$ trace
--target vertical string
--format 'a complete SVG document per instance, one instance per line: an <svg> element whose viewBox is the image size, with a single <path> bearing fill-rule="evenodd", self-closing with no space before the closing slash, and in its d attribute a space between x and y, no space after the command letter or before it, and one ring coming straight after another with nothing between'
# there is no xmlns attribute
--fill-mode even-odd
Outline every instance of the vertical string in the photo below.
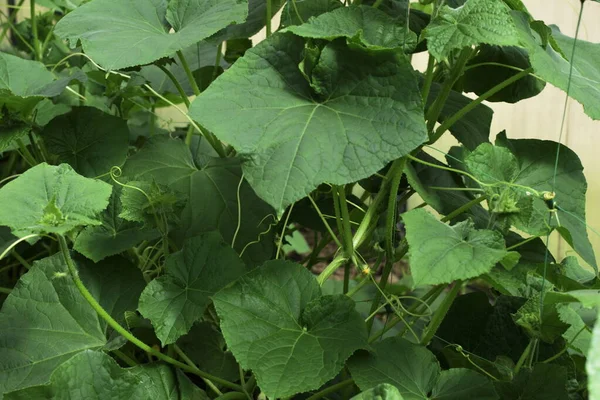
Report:
<svg viewBox="0 0 600 400"><path fill-rule="evenodd" d="M582 18L585 0L580 0L580 6L573 45L571 51L568 79L562 116L556 153L554 167L552 183L551 189L551 193L555 194L557 173L560 156L561 143L562 141L564 130L571 86L572 76L574 66L576 46L581 25ZM544 259L543 275L541 286L539 310L540 330L543 322L544 301L545 293L545 285L549 260L549 244L551 231L546 235L546 247ZM551 225L553 213L549 211L548 222L548 226ZM539 360L539 343L536 349L536 361Z"/></svg>

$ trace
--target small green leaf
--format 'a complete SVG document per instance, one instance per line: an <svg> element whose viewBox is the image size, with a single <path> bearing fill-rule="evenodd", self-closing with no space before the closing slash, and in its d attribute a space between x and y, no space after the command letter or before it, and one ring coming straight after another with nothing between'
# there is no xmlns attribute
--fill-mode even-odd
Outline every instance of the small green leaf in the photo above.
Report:
<svg viewBox="0 0 600 400"><path fill-rule="evenodd" d="M110 399L124 400L139 399L168 400L208 400L208 396L193 384L182 373L173 371L170 367L163 365L147 365L124 369L119 366L110 356L102 352L88 350L81 352L59 366L52 375L50 383L44 386L34 386L7 394L4 398L8 400L25 400L30 399L45 400L67 400L75 398L95 400Z"/></svg>
<svg viewBox="0 0 600 400"><path fill-rule="evenodd" d="M0 393L46 383L56 367L79 352L88 349L99 349L107 344L107 324L86 301L74 285L61 254L35 262L31 270L22 277L13 291L4 302L0 316ZM97 264L78 262L79 270L82 279L92 294L109 313L119 321L123 320L125 310L133 310L145 283L139 269L119 257Z"/></svg>
<svg viewBox="0 0 600 400"><path fill-rule="evenodd" d="M511 17L509 8L502 1L492 0L467 0L464 5L456 9L445 6L441 8L438 15L424 31L424 37L427 41L430 54L440 61L447 58L453 50L480 44L486 44L504 46L513 46L519 44L519 34Z"/></svg>
<svg viewBox="0 0 600 400"><path fill-rule="evenodd" d="M282 32L291 32L299 36L307 38L332 40L343 37L351 43L356 43L362 45L371 50L405 49L408 53L415 48L417 41L416 35L397 20L390 17L383 12L369 6L352 6L338 8L311 19L304 24L287 28Z"/></svg>
<svg viewBox="0 0 600 400"><path fill-rule="evenodd" d="M109 172L113 166L120 167L124 162L127 155L129 139L129 131L125 120L105 113L95 108L89 107L75 107L70 113L56 117L44 128L42 135L49 151L54 154L58 155L59 162L69 163L80 175L92 178L101 176Z"/></svg>
<svg viewBox="0 0 600 400"><path fill-rule="evenodd" d="M122 205L122 209L118 216L123 219L129 221L142 223L157 227L159 221L164 218L168 221L174 219L180 211L178 204L180 200L177 195L167 187L159 185L154 182L140 181L129 181L122 189L120 199Z"/></svg>
<svg viewBox="0 0 600 400"><path fill-rule="evenodd" d="M336 376L349 356L356 350L367 346L367 334L364 320L355 310L355 303L346 295L322 296L317 280L306 268L294 263L282 261L270 261L219 292L213 298L217 312L221 320L221 328L229 348L244 369L253 370L260 388L269 398L284 397L316 389Z"/></svg>
<svg viewBox="0 0 600 400"><path fill-rule="evenodd" d="M166 261L165 274L149 283L139 299L139 312L151 321L158 337L164 345L174 343L178 338L187 333L195 322L199 321L210 301L210 297L220 289L246 272L246 268L233 249L225 244L219 234L214 233L192 238L187 240L182 250L168 257Z"/></svg>
<svg viewBox="0 0 600 400"><path fill-rule="evenodd" d="M85 75L77 73L75 76L58 79L41 63L36 61L26 60L0 51L0 106L6 105L13 109L26 113L32 109L43 97L52 97L57 96L62 93L66 86L74 79L85 81Z"/></svg>
<svg viewBox="0 0 600 400"><path fill-rule="evenodd" d="M68 40L73 47L80 41L84 51L96 62L106 69L112 70L150 63L164 57L172 56L176 51L182 50L208 37L232 23L244 21L247 13L247 2L243 0L175 0L168 2L164 0L133 0L126 2L119 0L95 0L79 7L62 18L56 26L54 33L60 37ZM174 29L174 33L169 33L169 27ZM106 24L107 19L111 24Z"/></svg>
<svg viewBox="0 0 600 400"><path fill-rule="evenodd" d="M339 0L296 0L292 2L286 2L281 15L281 27L288 27L292 25L300 25L308 21L311 17L315 17L344 6Z"/></svg>
<svg viewBox="0 0 600 400"><path fill-rule="evenodd" d="M0 191L0 224L10 227L14 235L21 237L28 235L50 233L65 234L76 227L102 224L97 215L107 207L112 188L109 184L80 176L68 165L53 166L43 163L28 170L19 177L5 185Z"/></svg>
<svg viewBox="0 0 600 400"><path fill-rule="evenodd" d="M501 260L506 256L504 241L501 234L495 231L474 229L472 222L466 221L450 226L438 221L433 215L422 209L417 209L402 215L407 231L406 237L409 245L410 266L415 285L449 283L453 281L472 278L488 272Z"/></svg>
<svg viewBox="0 0 600 400"><path fill-rule="evenodd" d="M404 398L401 394L397 388L390 384L384 383L377 386L371 389L365 391L353 397L352 400L404 400Z"/></svg>
<svg viewBox="0 0 600 400"><path fill-rule="evenodd" d="M225 341L221 333L213 326L207 322L201 322L195 324L187 334L178 339L177 344L188 357L203 371L230 381L236 381L239 377L239 366L231 352L225 350Z"/></svg>
<svg viewBox="0 0 600 400"><path fill-rule="evenodd" d="M496 400L498 397L491 382L483 376L473 371L460 368L442 371L434 355L426 348L398 337L392 337L374 344L372 353L361 352L352 357L348 364L350 372L356 383L361 390L366 390L381 384L390 384L395 386L400 392L404 400L413 400L446 399L458 400L468 398L475 398L479 400Z"/></svg>
<svg viewBox="0 0 600 400"><path fill-rule="evenodd" d="M97 262L109 256L123 252L132 247L145 240L150 240L158 238L161 234L158 230L145 227L138 223L127 221L119 217L122 207L119 199L121 192L121 188L113 188L113 193L111 196L108 208L100 215L101 225L95 226L89 226L79 233L74 244L74 249L81 254L95 262Z"/></svg>
<svg viewBox="0 0 600 400"><path fill-rule="evenodd" d="M302 58L303 40L290 34L276 34L248 52L193 102L190 115L249 160L244 165L245 176L258 195L274 207L279 214L290 204L304 197L321 183L345 184L367 177L380 169L390 161L408 153L426 140L423 111L415 74L406 57L388 53L375 55L347 48L341 43L331 43L325 47L312 73L313 84L312 88L298 68Z"/></svg>
<svg viewBox="0 0 600 400"><path fill-rule="evenodd" d="M524 399L531 400L567 400L570 398L567 393L566 387L567 383L567 372L565 368L558 365L539 363L534 366L533 370L521 369L520 373L510 382L496 382L495 386L502 400L520 400Z"/></svg>

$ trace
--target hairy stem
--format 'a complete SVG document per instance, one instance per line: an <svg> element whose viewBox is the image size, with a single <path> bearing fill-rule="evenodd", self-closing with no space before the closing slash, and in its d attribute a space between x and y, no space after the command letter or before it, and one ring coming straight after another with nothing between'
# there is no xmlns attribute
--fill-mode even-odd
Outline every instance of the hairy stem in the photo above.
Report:
<svg viewBox="0 0 600 400"><path fill-rule="evenodd" d="M200 93L200 90L195 79L187 61L182 51L180 50L176 53L178 57L178 58L181 63L181 65L185 72L194 93L197 97Z"/></svg>
<svg viewBox="0 0 600 400"><path fill-rule="evenodd" d="M97 301L88 290L80 278L75 265L70 255L66 239L61 235L57 235L57 237L62 255L75 285L83 297L102 319L117 332L139 348L161 360L173 365L185 371L220 384L224 386L235 390L242 391L242 387L238 385L204 372L196 367L190 366L180 362L154 349L136 337L117 322Z"/></svg>
<svg viewBox="0 0 600 400"><path fill-rule="evenodd" d="M157 64L158 68L162 70L168 78L169 78L176 88L187 108L189 109L190 106L190 102L188 97L185 91L180 83L170 70L163 66L164 65Z"/></svg>

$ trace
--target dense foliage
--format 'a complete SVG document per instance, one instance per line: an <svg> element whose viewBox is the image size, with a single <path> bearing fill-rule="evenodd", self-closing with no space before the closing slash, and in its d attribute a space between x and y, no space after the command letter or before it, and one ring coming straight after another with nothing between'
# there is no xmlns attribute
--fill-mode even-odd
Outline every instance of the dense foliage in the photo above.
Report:
<svg viewBox="0 0 600 400"><path fill-rule="evenodd" d="M530 15L522 0L353 0L20 0L2 20L0 74L0 399L401 399L555 400L600 399L600 327L593 328L600 303L598 268L585 221L587 184L578 155L559 142L511 138L510 132L490 132L493 111L483 101L515 103L539 94L549 82L580 102L591 119L600 119L600 45L570 37ZM547 248L552 231L572 247L574 254L559 260ZM452 134L459 144L445 153L434 146L443 135ZM185 117L186 124L164 124L166 106ZM414 54L429 56L426 70L413 69ZM267 39L253 46L250 38L266 26ZM425 205L405 212L407 200L419 197ZM274 30L273 16L281 10L281 25ZM600 4L581 1L581 12ZM21 19L17 9L30 10L30 18Z"/></svg>

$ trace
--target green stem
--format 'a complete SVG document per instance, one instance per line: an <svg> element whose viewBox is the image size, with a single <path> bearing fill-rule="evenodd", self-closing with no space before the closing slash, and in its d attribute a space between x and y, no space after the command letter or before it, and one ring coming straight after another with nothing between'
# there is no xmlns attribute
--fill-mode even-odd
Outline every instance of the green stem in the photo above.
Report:
<svg viewBox="0 0 600 400"><path fill-rule="evenodd" d="M433 318L423 334L421 341L421 345L427 345L433 337L437 331L444 319L451 306L461 289L462 285L462 281L457 281L451 290L446 296L443 300L438 309L437 309Z"/></svg>
<svg viewBox="0 0 600 400"><path fill-rule="evenodd" d="M395 235L398 190L406 163L406 158L401 158L399 166L391 177L391 181L388 199L385 230L386 237L385 244L386 261L379 283L380 290L376 292L375 297L372 303L370 314L374 313L377 309L381 300L382 294L386 286L394 263L395 253L394 241ZM404 256L408 250L406 243L404 243L399 252ZM370 319L367 323L367 327L369 334L375 319Z"/></svg>
<svg viewBox="0 0 600 400"><path fill-rule="evenodd" d="M119 350L113 350L112 353L114 354L120 359L124 362L130 367L134 367L138 365L138 363L133 359L126 354Z"/></svg>
<svg viewBox="0 0 600 400"><path fill-rule="evenodd" d="M182 351L180 347L175 344L175 345L171 346L181 359L183 359L186 364L193 368L197 368L194 362ZM211 381L205 378L202 378L206 385L211 389L219 396L223 394Z"/></svg>
<svg viewBox="0 0 600 400"><path fill-rule="evenodd" d="M223 48L223 42L222 42L218 45L217 49L217 53L215 63L213 70L212 80L214 81L217 78L218 70L221 60Z"/></svg>
<svg viewBox="0 0 600 400"><path fill-rule="evenodd" d="M266 22L265 20L266 26L266 36L267 38L271 36L272 32L271 21L272 23L272 0L266 0Z"/></svg>
<svg viewBox="0 0 600 400"><path fill-rule="evenodd" d="M60 249L73 281L75 285L81 294L88 303L107 324L129 341L144 351L154 356L159 359L175 366L185 371L220 384L233 390L242 391L242 387L238 385L217 377L211 375L200 370L196 367L189 366L174 359L154 349L143 342L128 331L115 320L108 313L97 301L88 290L80 278L76 267L71 258L66 240L63 235L57 235Z"/></svg>
<svg viewBox="0 0 600 400"><path fill-rule="evenodd" d="M42 57L41 56L41 49L39 40L38 35L38 31L36 17L36 0L30 0L30 20L32 29L34 56L37 61L41 61Z"/></svg>
<svg viewBox="0 0 600 400"><path fill-rule="evenodd" d="M9 288L0 287L0 293L6 294L8 294L6 295L11 294L12 290L13 289Z"/></svg>
<svg viewBox="0 0 600 400"><path fill-rule="evenodd" d="M529 343L516 364L513 372L514 376L517 376L525 362L529 357L530 353L531 353L534 346L535 340L534 338L531 338Z"/></svg>
<svg viewBox="0 0 600 400"><path fill-rule="evenodd" d="M12 255L22 266L28 270L30 270L32 266L31 265L28 261L21 256L15 250L14 252L13 250Z"/></svg>
<svg viewBox="0 0 600 400"><path fill-rule="evenodd" d="M32 167L37 165L38 163L34 156L31 153L24 144L21 139L17 139L17 143L19 147L20 152L22 153L23 157L27 163L29 163Z"/></svg>
<svg viewBox="0 0 600 400"><path fill-rule="evenodd" d="M388 193L387 189L389 185L390 178L394 176L399 169L402 170L406 161L402 158L393 162L389 170L386 178L383 182L379 191L370 205L355 233L352 240L354 249L358 249L367 238L372 230L378 219L379 205L381 204ZM335 257L333 261L318 275L318 281L321 286L326 280L334 273L336 269L343 265L347 260L344 253Z"/></svg>
<svg viewBox="0 0 600 400"><path fill-rule="evenodd" d="M190 106L190 102L188 97L185 91L180 83L170 70L163 66L163 65L157 64L158 68L162 70L168 78L169 78L176 88L180 95L188 110Z"/></svg>
<svg viewBox="0 0 600 400"><path fill-rule="evenodd" d="M347 379L324 389L307 398L306 400L317 400L322 398L328 395L336 392L341 389L346 387L354 383L353 379Z"/></svg>
<svg viewBox="0 0 600 400"><path fill-rule="evenodd" d="M445 132L464 116L490 97L508 86L530 74L533 70L532 68L528 68L495 86L484 93L464 107L441 124L432 136L430 142L433 143L439 139Z"/></svg>
<svg viewBox="0 0 600 400"><path fill-rule="evenodd" d="M424 105L427 104L428 99L433 80L433 72L435 64L435 58L431 55L429 55L427 69L425 73L425 79L422 90L422 100Z"/></svg>
<svg viewBox="0 0 600 400"><path fill-rule="evenodd" d="M308 198L309 200L312 204L324 225L327 231L338 247L342 247L341 243L334 233L331 227L327 221L325 217L316 203L312 198L312 197L309 193ZM334 198L334 208L336 203L335 200L335 196ZM337 218L336 221L340 221Z"/></svg>
<svg viewBox="0 0 600 400"><path fill-rule="evenodd" d="M374 8L378 8L383 2L383 0L377 0L373 3L372 7Z"/></svg>
<svg viewBox="0 0 600 400"><path fill-rule="evenodd" d="M194 93L197 97L200 93L200 90L195 79L187 61L182 51L180 49L178 52L177 50L177 55L181 63L181 65L185 72Z"/></svg>
<svg viewBox="0 0 600 400"><path fill-rule="evenodd" d="M345 189L343 186L338 186L337 189L339 202L339 206L341 209L341 222L343 230L342 229L343 237L342 235L343 243L343 248L347 258L351 258L354 252L352 237L352 233L350 223L350 219L347 200L346 198Z"/></svg>
<svg viewBox="0 0 600 400"><path fill-rule="evenodd" d="M527 243L540 237L541 236L532 236L528 238L511 246L506 248L507 251L510 251L515 249Z"/></svg>
<svg viewBox="0 0 600 400"><path fill-rule="evenodd" d="M469 210L474 206L482 202L487 199L487 195L482 195L466 203L457 209L453 211L441 219L441 222L446 222L450 221L460 215Z"/></svg>
<svg viewBox="0 0 600 400"><path fill-rule="evenodd" d="M246 395L245 393L235 392L229 392L224 394L223 394L216 398L216 400L238 400L247 399Z"/></svg>
<svg viewBox="0 0 600 400"><path fill-rule="evenodd" d="M465 48L460 53L456 62L445 81L439 94L434 102L429 109L426 115L428 132L433 133L433 130L438 119L457 79L462 75L466 64L472 53L472 48ZM434 139L429 141L433 143Z"/></svg>

